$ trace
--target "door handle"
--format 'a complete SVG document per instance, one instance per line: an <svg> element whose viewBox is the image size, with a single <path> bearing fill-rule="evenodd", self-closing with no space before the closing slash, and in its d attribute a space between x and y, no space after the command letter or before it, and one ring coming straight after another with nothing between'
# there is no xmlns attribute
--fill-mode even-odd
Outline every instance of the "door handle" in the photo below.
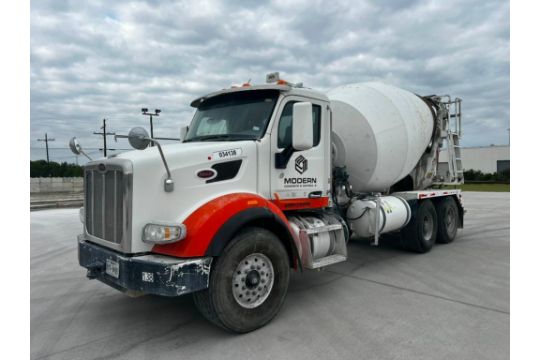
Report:
<svg viewBox="0 0 540 360"><path fill-rule="evenodd" d="M313 191L315 192L310 192L308 196L308 198L318 198L322 197L322 191Z"/></svg>

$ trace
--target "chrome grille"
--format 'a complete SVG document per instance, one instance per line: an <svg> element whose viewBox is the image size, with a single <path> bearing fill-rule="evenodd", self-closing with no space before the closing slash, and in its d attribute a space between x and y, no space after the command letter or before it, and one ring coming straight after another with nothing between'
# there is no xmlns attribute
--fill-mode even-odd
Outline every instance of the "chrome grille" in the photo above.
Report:
<svg viewBox="0 0 540 360"><path fill-rule="evenodd" d="M111 243L120 245L127 234L130 206L129 198L131 189L130 182L131 178L130 175L125 173L123 166L119 165L104 164L102 163L98 165L90 165L85 168L85 222L86 232L90 235L98 239Z"/></svg>

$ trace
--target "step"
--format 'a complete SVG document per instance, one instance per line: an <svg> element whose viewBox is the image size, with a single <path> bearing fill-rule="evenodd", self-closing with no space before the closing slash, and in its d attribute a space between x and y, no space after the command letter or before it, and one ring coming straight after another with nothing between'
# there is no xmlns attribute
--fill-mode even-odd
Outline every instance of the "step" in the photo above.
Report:
<svg viewBox="0 0 540 360"><path fill-rule="evenodd" d="M337 263L345 261L347 258L346 256L337 254L332 255L322 258L314 261L311 267L308 268L313 269L324 267Z"/></svg>
<svg viewBox="0 0 540 360"><path fill-rule="evenodd" d="M307 234L309 235L314 234L325 232L341 230L344 228L341 224L330 224L332 225L327 225L318 227L310 228L311 229L301 230L303 231Z"/></svg>

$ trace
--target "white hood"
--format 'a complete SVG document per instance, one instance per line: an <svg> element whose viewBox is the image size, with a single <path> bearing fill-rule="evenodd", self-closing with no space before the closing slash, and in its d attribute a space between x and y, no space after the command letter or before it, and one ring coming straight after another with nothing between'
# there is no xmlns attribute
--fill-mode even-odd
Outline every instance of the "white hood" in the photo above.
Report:
<svg viewBox="0 0 540 360"><path fill-rule="evenodd" d="M157 147L152 147L141 151L137 150L121 154L116 157L131 160L133 167L132 237L132 252L149 251L152 246L141 242L142 228L149 222L158 221L182 223L192 212L207 202L221 195L237 192L250 192L257 193L257 148L254 141L221 142L194 142L174 144L162 146L163 152L168 164L174 184L174 192L164 192L164 181L167 175ZM231 179L207 183L206 179L198 178L197 173L202 170L209 169L216 164L236 160L241 160L241 164L237 174Z"/></svg>

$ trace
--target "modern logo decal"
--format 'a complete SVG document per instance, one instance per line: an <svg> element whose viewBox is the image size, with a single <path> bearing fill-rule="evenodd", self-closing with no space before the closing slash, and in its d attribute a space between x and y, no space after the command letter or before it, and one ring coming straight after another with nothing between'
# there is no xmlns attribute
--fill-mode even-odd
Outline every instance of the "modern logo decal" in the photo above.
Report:
<svg viewBox="0 0 540 360"><path fill-rule="evenodd" d="M301 176L299 177L283 177L283 186L286 188L295 188L293 189L302 188L312 188L317 186L317 177L307 177ZM296 171L302 176L308 169L308 160L304 156L300 155L294 160L294 166Z"/></svg>
<svg viewBox="0 0 540 360"><path fill-rule="evenodd" d="M308 160L301 155L295 159L295 169L299 174L303 174L308 168Z"/></svg>

